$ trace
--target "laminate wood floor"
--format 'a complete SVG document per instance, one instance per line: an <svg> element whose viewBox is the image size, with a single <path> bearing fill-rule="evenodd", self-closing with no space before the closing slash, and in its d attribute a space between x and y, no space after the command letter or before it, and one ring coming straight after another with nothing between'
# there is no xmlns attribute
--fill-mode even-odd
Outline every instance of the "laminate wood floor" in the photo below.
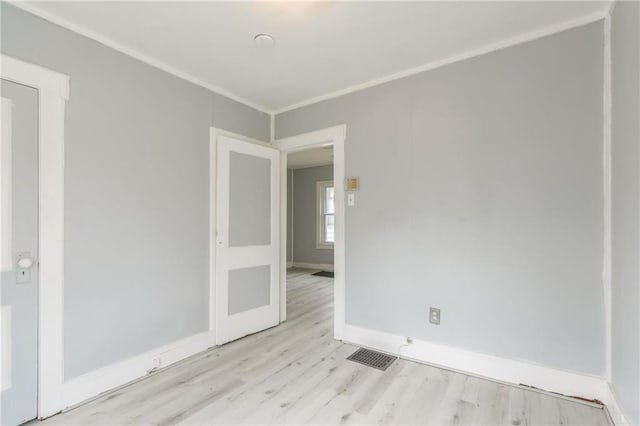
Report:
<svg viewBox="0 0 640 426"><path fill-rule="evenodd" d="M110 425L136 425L285 424L380 424L481 425L609 425L608 417L603 409L519 387L502 384L401 359L384 372L345 360L357 347L332 339L333 279L310 276L311 271L293 270L288 274L288 321L279 326L194 356L45 421L47 425L97 424Z"/></svg>

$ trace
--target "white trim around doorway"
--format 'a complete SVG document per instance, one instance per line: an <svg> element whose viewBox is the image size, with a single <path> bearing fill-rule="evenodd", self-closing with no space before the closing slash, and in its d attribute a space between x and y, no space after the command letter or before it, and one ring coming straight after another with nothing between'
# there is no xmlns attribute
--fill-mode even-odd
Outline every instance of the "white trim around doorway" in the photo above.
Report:
<svg viewBox="0 0 640 426"><path fill-rule="evenodd" d="M339 340L343 338L345 319L345 200L344 179L345 175L344 152L344 145L346 137L346 126L345 124L273 141L274 146L281 151L281 242L280 249L281 253L280 294L280 322L284 322L286 318L286 272L287 264L286 257L287 243L287 196L287 154L327 146L333 146L334 152L335 217L334 270L335 274L334 285L334 337Z"/></svg>
<svg viewBox="0 0 640 426"><path fill-rule="evenodd" d="M38 337L38 418L44 418L55 414L63 408L62 391L64 376L63 337L64 239L64 126L65 104L69 97L69 77L42 67L22 61L6 55L0 55L0 75L3 79L38 89L39 100L39 260Z"/></svg>

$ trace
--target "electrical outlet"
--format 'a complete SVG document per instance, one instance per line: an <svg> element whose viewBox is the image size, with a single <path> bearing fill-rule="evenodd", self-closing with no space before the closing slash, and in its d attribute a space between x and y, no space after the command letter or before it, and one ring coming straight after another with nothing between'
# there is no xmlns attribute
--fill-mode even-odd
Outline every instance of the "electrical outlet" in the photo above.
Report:
<svg viewBox="0 0 640 426"><path fill-rule="evenodd" d="M429 322L433 324L438 325L440 324L440 308L430 307L429 312Z"/></svg>

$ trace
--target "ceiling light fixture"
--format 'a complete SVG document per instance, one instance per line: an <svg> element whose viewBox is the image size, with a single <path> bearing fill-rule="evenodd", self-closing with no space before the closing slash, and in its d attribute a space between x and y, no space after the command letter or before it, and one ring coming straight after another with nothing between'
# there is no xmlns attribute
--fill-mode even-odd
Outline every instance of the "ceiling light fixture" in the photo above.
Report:
<svg viewBox="0 0 640 426"><path fill-rule="evenodd" d="M257 34L254 38L254 45L260 48L268 48L272 47L275 43L275 41L271 35L265 34Z"/></svg>

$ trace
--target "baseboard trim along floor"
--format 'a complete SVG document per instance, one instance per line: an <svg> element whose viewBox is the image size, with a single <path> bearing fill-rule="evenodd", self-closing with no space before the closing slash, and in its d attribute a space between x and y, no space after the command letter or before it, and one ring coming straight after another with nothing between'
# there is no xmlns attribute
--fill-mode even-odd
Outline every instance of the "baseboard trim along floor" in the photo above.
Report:
<svg viewBox="0 0 640 426"><path fill-rule="evenodd" d="M288 274L287 293L288 320L283 324L221 346L201 352L211 342L209 333L203 333L71 380L66 383L66 404L79 402L112 387L117 388L44 421L43 426L101 424L295 424L451 424L558 424L592 426L611 426L611 417L601 406L525 387L501 383L495 377L517 384L524 374L500 375L487 368L481 369L473 363L494 363L493 368L532 368L500 359L488 361L485 355L448 348L438 348L418 340L384 371L346 359L361 346L378 347L381 351L397 353L397 343L407 343L400 337L348 326L347 337L358 342L358 346L333 339L333 279L310 275L312 271L295 271ZM491 380L451 370L453 366L487 377ZM424 359L447 367L441 368L406 359ZM192 353L196 354L168 368L162 368ZM562 373L555 380L576 379ZM149 375L159 358L161 368ZM558 373L533 369L530 373ZM592 379L586 378L583 383L591 387ZM455 361L445 363L447 357Z"/></svg>
<svg viewBox="0 0 640 426"><path fill-rule="evenodd" d="M63 387L63 409L70 407L93 398L100 394L126 384L140 378L157 369L163 368L203 351L215 345L211 333L207 331L171 343L124 360L101 368L64 382Z"/></svg>
<svg viewBox="0 0 640 426"><path fill-rule="evenodd" d="M568 372L522 361L509 359L415 339L411 345L407 345L406 337L356 326L344 324L344 341L365 347L398 355L399 351L402 358L424 363L451 370L509 384L530 386L541 390L562 395L606 402L608 385L603 378Z"/></svg>
<svg viewBox="0 0 640 426"><path fill-rule="evenodd" d="M603 401L605 404L605 408L610 417L611 421L617 426L630 426L631 422L625 417L621 408L618 402L617 397L610 384L607 384L606 389L606 393L605 397Z"/></svg>

